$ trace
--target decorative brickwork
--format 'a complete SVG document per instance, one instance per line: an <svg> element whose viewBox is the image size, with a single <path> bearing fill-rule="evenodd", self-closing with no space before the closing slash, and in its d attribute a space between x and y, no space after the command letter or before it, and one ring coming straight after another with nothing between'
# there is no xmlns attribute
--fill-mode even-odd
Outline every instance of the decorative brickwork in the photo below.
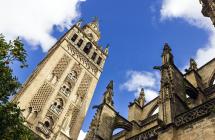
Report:
<svg viewBox="0 0 215 140"><path fill-rule="evenodd" d="M72 46L69 42L67 47L73 56L77 57L82 63L83 61L83 63L87 69L91 69L95 75L98 71L98 67L87 59L84 55L80 53L77 49L73 47L73 44Z"/></svg>
<svg viewBox="0 0 215 140"><path fill-rule="evenodd" d="M52 73L52 74L58 78L59 80L61 76L65 70L71 60L69 56L65 55L60 59L60 60L57 65L54 69Z"/></svg>
<svg viewBox="0 0 215 140"><path fill-rule="evenodd" d="M92 78L89 74L85 73L80 85L79 85L76 95L77 95L78 105L81 105L82 101L83 102L88 90L90 85L92 81Z"/></svg>
<svg viewBox="0 0 215 140"><path fill-rule="evenodd" d="M34 111L38 111L38 112L40 111L47 100L49 96L54 90L49 84L45 82L40 88L36 94L33 98L30 103L30 108L31 106Z"/></svg>
<svg viewBox="0 0 215 140"><path fill-rule="evenodd" d="M74 107L72 112L72 116L70 124L71 131L73 129L77 120L78 115L80 111L80 109L75 107Z"/></svg>

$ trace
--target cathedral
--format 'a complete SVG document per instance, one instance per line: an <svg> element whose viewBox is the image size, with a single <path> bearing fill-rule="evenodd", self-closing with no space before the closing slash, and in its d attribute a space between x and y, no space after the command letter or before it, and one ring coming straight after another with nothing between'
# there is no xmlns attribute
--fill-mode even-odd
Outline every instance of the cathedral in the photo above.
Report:
<svg viewBox="0 0 215 140"><path fill-rule="evenodd" d="M190 66L183 74L174 63L174 57L170 46L165 42L161 58L161 64L153 68L160 72L161 77L159 96L147 103L145 101L145 94L143 88L138 97L128 105L128 118L124 118L115 110L113 98L114 83L112 80L107 86L101 104L94 107L97 109L87 134L85 140L215 140L215 58L199 68L194 59L190 59ZM77 22L64 36L63 35L48 52L47 56L40 62L35 70L22 87L18 94L14 97L13 102L18 104L19 107L24 110L22 114L26 121L24 125L34 132L37 139L52 140L77 140L82 125L98 81L102 72L108 53L108 46L103 49L98 43L100 37L99 24L97 18L91 22L82 26L82 21ZM215 7L214 0L200 0L202 7L202 14L211 19L215 26ZM112 131L121 127L123 130L115 134Z"/></svg>
<svg viewBox="0 0 215 140"><path fill-rule="evenodd" d="M91 123L90 128L85 139L86 140L214 140L215 138L215 62L215 58L198 69L197 64L193 59L190 59L190 64L189 69L186 70L186 74L181 72L174 63L174 58L170 46L166 43L163 48L162 57L162 64L159 66L155 66L154 69L160 71L161 78L159 96L147 103L145 103L145 96L144 89L141 90L139 97L129 104L128 109L128 119L127 119L120 115L114 107L113 100L113 81L110 82L107 87L101 104L96 106L97 110L95 115ZM113 131L118 128L122 128L122 131L113 135Z"/></svg>
<svg viewBox="0 0 215 140"><path fill-rule="evenodd" d="M38 65L36 69L24 84L22 88L12 101L17 103L21 109L24 109L23 116L26 120L26 126L32 130L39 138L49 140L47 139L66 140L76 140L79 134L83 121L85 117L97 83L102 72L105 61L108 54L108 47L104 49L97 44L100 38L99 24L97 18L91 22L81 27L81 20L77 23L62 37L58 41L49 51L46 57Z"/></svg>
<svg viewBox="0 0 215 140"><path fill-rule="evenodd" d="M128 119L127 119L120 115L114 107L113 100L113 80L108 84L101 104L95 107L97 110L92 121L88 132L86 136L85 140L214 140L215 138L215 58L214 58L199 68L194 59L190 59L189 69L188 67L183 74L174 63L174 58L169 45L165 42L161 58L161 63L159 66L155 66L154 69L160 71L161 79L160 78L159 96L147 103L145 103L145 96L144 89L142 89L138 97L128 105ZM207 17L209 17L215 26L215 0L200 0L202 7L202 14ZM124 129L113 135L114 130L119 128Z"/></svg>

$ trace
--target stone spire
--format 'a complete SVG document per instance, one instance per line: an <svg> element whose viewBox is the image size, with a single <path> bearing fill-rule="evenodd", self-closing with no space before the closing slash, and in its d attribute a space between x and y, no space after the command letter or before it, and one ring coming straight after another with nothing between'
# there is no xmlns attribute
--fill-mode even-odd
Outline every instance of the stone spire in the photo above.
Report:
<svg viewBox="0 0 215 140"><path fill-rule="evenodd" d="M190 65L189 70L197 70L197 64L194 59L191 58L190 61Z"/></svg>
<svg viewBox="0 0 215 140"><path fill-rule="evenodd" d="M106 49L105 47L104 52L107 56L109 52L109 46L111 45L107 44Z"/></svg>
<svg viewBox="0 0 215 140"><path fill-rule="evenodd" d="M81 27L81 25L83 21L82 19L79 19L77 23L76 22L76 26Z"/></svg>
<svg viewBox="0 0 215 140"><path fill-rule="evenodd" d="M145 95L143 87L140 92L140 94L136 101L137 101L140 106L143 107L145 103Z"/></svg>
<svg viewBox="0 0 215 140"><path fill-rule="evenodd" d="M103 101L103 103L105 103L111 106L113 106L113 80L111 80L108 85L107 84L106 90L104 94Z"/></svg>
<svg viewBox="0 0 215 140"><path fill-rule="evenodd" d="M98 17L95 17L92 22L88 23L88 27L89 25L90 27L96 34L100 36L99 26L99 22Z"/></svg>
<svg viewBox="0 0 215 140"><path fill-rule="evenodd" d="M165 64L173 64L174 63L173 59L173 55L172 54L171 49L168 44L169 43L165 43L164 46L162 56L162 62L163 66Z"/></svg>
<svg viewBox="0 0 215 140"><path fill-rule="evenodd" d="M98 18L94 18L92 22L89 23L84 25L83 28L83 30L90 40L96 43L100 38L99 23Z"/></svg>

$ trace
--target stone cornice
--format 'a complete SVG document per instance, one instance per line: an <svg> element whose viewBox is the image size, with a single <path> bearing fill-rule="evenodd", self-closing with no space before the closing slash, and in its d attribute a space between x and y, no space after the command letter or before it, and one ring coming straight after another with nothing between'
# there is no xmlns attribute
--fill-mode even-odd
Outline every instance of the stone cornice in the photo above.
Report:
<svg viewBox="0 0 215 140"><path fill-rule="evenodd" d="M139 134L125 140L146 140L156 137L158 134L158 132L160 128L159 126L154 126L156 127L153 127Z"/></svg>
<svg viewBox="0 0 215 140"><path fill-rule="evenodd" d="M188 123L199 120L200 119L207 116L214 110L215 104L215 99L212 99L208 101L198 106L197 106L190 110L179 115L175 117L174 122L176 127L178 127L186 125Z"/></svg>

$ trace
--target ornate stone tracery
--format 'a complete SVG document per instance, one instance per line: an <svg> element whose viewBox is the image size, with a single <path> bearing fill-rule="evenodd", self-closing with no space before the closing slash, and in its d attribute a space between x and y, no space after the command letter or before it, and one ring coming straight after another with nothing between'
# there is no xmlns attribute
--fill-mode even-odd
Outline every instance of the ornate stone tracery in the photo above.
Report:
<svg viewBox="0 0 215 140"><path fill-rule="evenodd" d="M91 62L84 56L82 56L84 55L80 53L77 49L72 46L71 45L69 41L68 42L67 49L69 50L72 55L80 60L80 62L82 62L86 68L92 70L93 73L96 74L97 74L97 73L99 69L95 66L96 65L91 63L93 62Z"/></svg>
<svg viewBox="0 0 215 140"><path fill-rule="evenodd" d="M76 96L76 102L78 106L80 106L84 100L86 95L88 91L88 89L92 81L92 78L89 74L85 73L80 85L78 88L77 92L76 93L77 98Z"/></svg>
<svg viewBox="0 0 215 140"><path fill-rule="evenodd" d="M189 111L182 114L179 114L181 115L175 117L175 121L174 121L176 126L178 127L186 124L195 120L199 120L198 119L205 116L209 114L214 110L215 104L215 99L213 99L201 105L196 107L191 110L189 110Z"/></svg>
<svg viewBox="0 0 215 140"><path fill-rule="evenodd" d="M128 139L129 140L149 140L153 138L157 137L158 133L159 127L155 127L150 129L146 131L145 131L142 133L133 137Z"/></svg>
<svg viewBox="0 0 215 140"><path fill-rule="evenodd" d="M56 76L57 80L60 79L63 73L71 60L71 58L69 56L65 55L60 59L60 60L52 72L52 76L51 80L53 80Z"/></svg>
<svg viewBox="0 0 215 140"><path fill-rule="evenodd" d="M41 111L42 108L45 103L50 95L54 90L49 84L45 82L40 88L36 94L33 98L30 103L30 106L33 110L38 112Z"/></svg>

